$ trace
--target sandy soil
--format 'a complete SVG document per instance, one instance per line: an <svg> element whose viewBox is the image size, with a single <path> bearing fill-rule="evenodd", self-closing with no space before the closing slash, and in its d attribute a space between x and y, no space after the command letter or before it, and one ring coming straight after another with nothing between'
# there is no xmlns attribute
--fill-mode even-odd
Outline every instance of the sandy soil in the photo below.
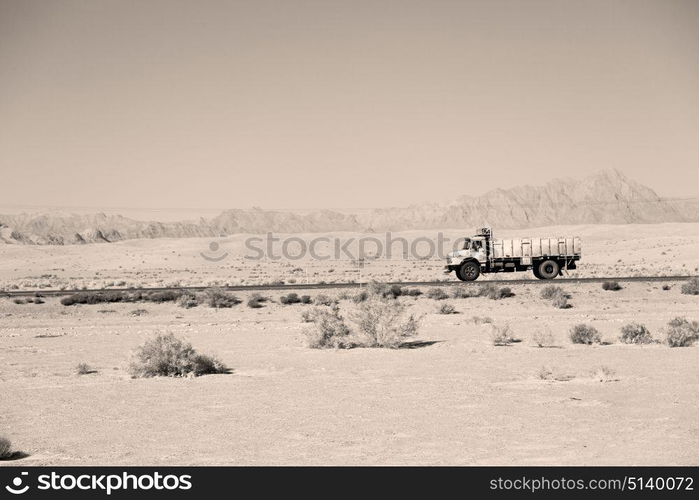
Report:
<svg viewBox="0 0 699 500"><path fill-rule="evenodd" d="M619 328L631 320L642 321L658 339L666 322L677 315L699 320L699 298L681 294L677 284L664 291L661 283L631 283L619 292L603 291L599 284L566 285L574 308L559 311L539 297L539 285L514 285L515 297L496 301L485 298L449 299L461 314L437 315L438 300L403 298L410 311L423 316L419 338L424 346L397 350L367 349L324 351L305 348L301 312L311 306L270 304L256 311L241 304L225 311L201 306L187 311L172 304L109 304L64 307L53 297L44 304L16 304L8 299L0 299L0 432L29 457L8 464L467 464L696 464L699 460L699 392L698 347L670 348L662 344L642 346L619 344ZM232 374L203 376L195 379L131 379L126 370L131 351L156 331L169 331L192 342L198 350L216 355L234 370ZM489 316L499 324L509 323L521 342L505 347L492 346L489 327L473 323L472 316ZM611 345L574 346L566 336L571 324L589 321ZM537 348L531 338L540 330L550 329L557 348ZM87 362L97 373L76 375L75 365ZM537 376L544 366L552 370L554 380L542 380ZM119 246L135 249L152 242L127 242ZM610 371L603 382L595 374L602 366ZM145 308L149 313L133 317L131 310Z"/></svg>
<svg viewBox="0 0 699 500"><path fill-rule="evenodd" d="M128 286L236 285L241 284L326 282L409 281L456 280L453 273L447 276L442 273L444 261L436 257L423 259L401 259L402 244L394 244L391 258L367 259L360 269L357 261L342 254L339 260L314 260L308 257L298 260L246 259L257 254L246 247L245 242L250 235L237 235L213 241L219 247L215 252L210 249L211 239L186 239L129 240L118 243L64 246L0 245L0 289L93 288ZM582 237L583 255L580 270L571 272L571 276L598 276L699 274L699 223L672 223L649 225L613 225L554 227L496 232L496 237L577 235ZM404 238L411 243L417 240L416 255L426 257L431 250L423 238L437 241L438 231L411 231L391 234L392 239ZM312 238L333 237L344 243L352 238L356 242L348 247L350 254L358 257L357 238L369 236L385 241L385 234L336 233L329 235L322 234L288 235L309 242ZM468 234L470 230L444 230L442 234L452 242ZM531 277L531 273L510 273L483 276L479 279ZM333 255L335 251L322 242L316 248L318 255ZM292 243L288 247L289 253L297 255L300 247ZM202 255L215 258L225 257L216 262L205 259ZM367 253L374 252L375 246L365 245ZM265 244L257 242L255 248L265 248Z"/></svg>

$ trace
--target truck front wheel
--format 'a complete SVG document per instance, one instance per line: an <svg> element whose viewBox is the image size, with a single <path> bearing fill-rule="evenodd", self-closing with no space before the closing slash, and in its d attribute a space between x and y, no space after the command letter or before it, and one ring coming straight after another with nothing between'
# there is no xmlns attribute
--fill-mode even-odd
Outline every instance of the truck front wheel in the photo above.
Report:
<svg viewBox="0 0 699 500"><path fill-rule="evenodd" d="M553 260L544 260L538 267L538 273L537 277L541 279L553 279L559 274L560 268L559 264Z"/></svg>
<svg viewBox="0 0 699 500"><path fill-rule="evenodd" d="M468 261L461 265L457 270L456 274L459 279L463 281L472 281L476 280L479 276L480 272L480 266L477 262L473 261Z"/></svg>

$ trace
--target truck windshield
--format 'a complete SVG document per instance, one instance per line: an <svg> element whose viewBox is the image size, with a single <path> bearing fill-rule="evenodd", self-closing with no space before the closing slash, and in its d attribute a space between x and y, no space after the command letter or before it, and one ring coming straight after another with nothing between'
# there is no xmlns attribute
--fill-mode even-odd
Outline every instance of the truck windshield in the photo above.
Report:
<svg viewBox="0 0 699 500"><path fill-rule="evenodd" d="M467 239L465 241L462 249L465 250L471 249L470 248L471 241L468 239Z"/></svg>

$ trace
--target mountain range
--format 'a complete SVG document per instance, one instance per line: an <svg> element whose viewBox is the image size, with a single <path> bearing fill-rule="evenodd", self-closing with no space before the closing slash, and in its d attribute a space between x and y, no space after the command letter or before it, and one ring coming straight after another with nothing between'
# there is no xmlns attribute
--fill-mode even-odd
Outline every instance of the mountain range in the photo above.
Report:
<svg viewBox="0 0 699 500"><path fill-rule="evenodd" d="M449 202L417 204L408 207L376 209L354 213L326 210L301 213L256 208L227 210L215 217L190 221L172 222L140 221L119 215L40 213L13 215L0 215L0 242L18 244L52 244L57 245L113 242L127 239L148 238L218 237L241 233L303 233L344 231L365 232L425 229L472 228L485 225L506 229L554 225L689 222L699 221L699 205L696 201L663 199L650 188L633 180L616 170L605 170L580 179L554 179L542 186L520 186L509 189L496 189L479 196L463 196Z"/></svg>

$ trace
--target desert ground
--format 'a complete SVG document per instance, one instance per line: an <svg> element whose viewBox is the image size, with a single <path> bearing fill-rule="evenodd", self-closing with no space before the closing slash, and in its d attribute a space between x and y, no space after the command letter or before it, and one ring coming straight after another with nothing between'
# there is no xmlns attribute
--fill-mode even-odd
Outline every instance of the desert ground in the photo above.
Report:
<svg viewBox="0 0 699 500"><path fill-rule="evenodd" d="M257 254L247 248L245 243L248 238L265 236L242 234L213 240L200 238L128 240L114 243L57 246L45 245L0 245L0 290L22 289L31 290L144 286L151 287L196 285L211 286L276 283L398 281L432 281L440 279L456 280L453 274L446 276L441 273L445 262L436 254L430 257L430 247L423 239L437 240L439 231L409 231L390 234L393 239L403 238L410 243L417 241L415 254L403 259L401 243L393 244L391 258L370 258L376 246L365 244L366 256L360 268L358 238L373 237L385 242L385 233L358 234L354 233L274 235L279 238L297 238L307 242L319 237L335 238L342 243L353 240L347 252L352 258L341 252L340 259L315 260L307 253L300 259L248 258ZM563 226L494 232L496 237L539 236L578 236L582 238L583 260L579 270L569 272L570 276L626 276L699 275L699 223L667 223L661 224ZM446 252L457 239L473 235L474 228L442 231L450 243L444 246ZM334 249L323 242L316 246L317 255L334 257ZM483 275L480 279L520 279L524 274ZM287 246L289 255L298 255L301 247L293 242ZM266 243L255 242L255 247L266 249ZM273 247L279 255L281 243ZM216 251L211 250L212 243L218 246ZM202 255L219 259L207 260Z"/></svg>
<svg viewBox="0 0 699 500"><path fill-rule="evenodd" d="M120 303L63 306L58 297L45 297L43 303L19 303L0 297L0 435L9 438L22 457L5 465L139 464L176 465L213 464L369 464L596 465L617 464L694 465L699 459L699 390L698 347L671 348L662 342L668 321L678 316L699 321L699 296L682 294L677 282L629 282L619 291L603 290L599 283L563 283L572 307L558 310L539 295L543 284L513 284L514 296L494 301L486 297L432 299L426 295L398 298L408 312L420 318L418 335L401 348L310 349L306 343L302 313L313 305L281 305L278 291L264 293L272 299L256 310L246 306L247 293L239 293L242 303L223 310L202 305L187 310L172 303ZM307 279L305 269L312 269L309 281L351 281L349 270L360 276L350 262L251 262L234 249L238 236L220 244L232 259L211 263L198 254L208 251L209 240L147 240L60 247L6 245L0 248L0 278L3 288L33 289L80 286L195 284L211 285ZM584 226L525 231L529 234L575 234L583 237L583 259L577 276L695 274L699 261L699 223L626 226ZM157 332L172 332L202 352L215 355L231 369L230 373L189 378L131 378L127 369L134 349ZM375 260L362 269L362 278L389 281L442 278L440 260L395 261ZM646 325L658 343L633 346L619 342L620 327L634 321ZM578 322L597 327L604 343L592 345L572 344L567 332ZM492 345L492 326L481 318L490 318L496 326L508 325L517 341L505 346ZM349 316L357 304L341 295L359 290L322 290L339 300L340 311ZM543 332L552 335L548 347L539 347L535 340ZM443 303L453 305L458 314L437 314ZM89 374L76 373L78 363L89 364ZM305 270L293 279L295 267ZM312 298L322 292L309 289ZM517 273L511 279L531 276Z"/></svg>

